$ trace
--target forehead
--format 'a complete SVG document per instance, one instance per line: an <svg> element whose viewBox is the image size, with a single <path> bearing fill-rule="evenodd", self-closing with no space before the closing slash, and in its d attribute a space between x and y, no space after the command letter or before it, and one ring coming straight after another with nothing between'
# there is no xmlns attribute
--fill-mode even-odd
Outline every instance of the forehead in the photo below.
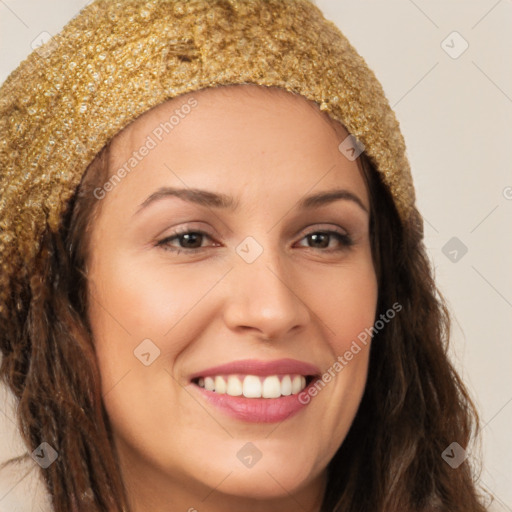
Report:
<svg viewBox="0 0 512 512"><path fill-rule="evenodd" d="M237 84L203 89L174 98L163 103L146 112L117 134L112 141L112 148L114 152L119 151L120 147L135 143L137 139L155 129L156 124L163 119L169 119L173 113L179 113L182 107L192 100L197 101L199 108L194 113L194 117L207 116L215 111L221 110L226 114L230 113L238 115L241 122L249 123L259 121L271 120L271 115L275 113L277 109L284 113L290 118L307 118L310 124L313 116L338 139L342 139L348 136L348 132L342 124L330 117L327 113L320 110L318 104L300 95L278 87L269 87L252 84ZM222 122L228 116L219 116L216 124L220 129L226 128L226 124Z"/></svg>
<svg viewBox="0 0 512 512"><path fill-rule="evenodd" d="M351 187L368 204L360 160L350 161L339 151L339 145L349 135L343 125L329 117L317 104L299 95L280 89L246 84L204 89L169 100L145 113L114 138L111 148L109 168L112 175L127 162L132 162L139 149L152 143L150 151L145 150L144 158L135 163L136 169L108 199L130 192L135 196L160 186L206 187L211 190L226 192L236 197L249 197L264 189L273 190L276 199L303 195L313 188Z"/></svg>

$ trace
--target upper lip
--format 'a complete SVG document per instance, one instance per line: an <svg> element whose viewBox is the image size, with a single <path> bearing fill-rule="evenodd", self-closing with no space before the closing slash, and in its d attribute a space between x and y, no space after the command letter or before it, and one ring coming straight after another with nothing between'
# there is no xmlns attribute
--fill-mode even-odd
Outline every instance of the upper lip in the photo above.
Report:
<svg viewBox="0 0 512 512"><path fill-rule="evenodd" d="M267 361L252 359L240 360L213 367L208 368L192 374L189 379L192 380L201 377L232 374L243 374L261 376L265 376L281 374L295 374L307 376L316 376L320 374L320 370L315 366L311 364L297 360L287 358L282 359Z"/></svg>

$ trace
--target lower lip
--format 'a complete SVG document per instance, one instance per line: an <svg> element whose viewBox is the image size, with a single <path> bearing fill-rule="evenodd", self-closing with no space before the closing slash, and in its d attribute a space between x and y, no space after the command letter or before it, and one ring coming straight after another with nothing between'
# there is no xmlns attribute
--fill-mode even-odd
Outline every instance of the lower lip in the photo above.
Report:
<svg viewBox="0 0 512 512"><path fill-rule="evenodd" d="M257 423L269 423L280 422L295 415L307 406L309 402L304 404L299 401L299 395L307 391L308 385L304 390L297 394L275 398L248 398L241 396L234 397L227 394L221 394L210 391L194 384L192 384L208 402L214 405L230 416L243 421Z"/></svg>

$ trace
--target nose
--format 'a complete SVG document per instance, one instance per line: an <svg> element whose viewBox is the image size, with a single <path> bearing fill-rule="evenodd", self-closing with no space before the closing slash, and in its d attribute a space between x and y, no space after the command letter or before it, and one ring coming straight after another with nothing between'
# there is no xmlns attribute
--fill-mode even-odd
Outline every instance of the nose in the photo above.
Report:
<svg viewBox="0 0 512 512"><path fill-rule="evenodd" d="M228 296L224 310L224 320L229 329L240 332L252 332L261 338L270 339L281 339L291 332L298 331L310 322L310 312L306 304L307 299L304 295L303 290L297 289L297 280L290 275L291 269L286 269L279 259L279 255L270 256L267 252L250 265L242 260L237 261L233 270L230 274L230 284L227 291Z"/></svg>

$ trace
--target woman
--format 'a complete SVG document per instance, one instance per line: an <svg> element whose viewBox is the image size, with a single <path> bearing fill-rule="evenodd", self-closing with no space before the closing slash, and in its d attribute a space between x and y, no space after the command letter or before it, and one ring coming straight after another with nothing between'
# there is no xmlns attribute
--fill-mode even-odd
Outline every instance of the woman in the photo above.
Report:
<svg viewBox="0 0 512 512"><path fill-rule="evenodd" d="M20 428L34 461L39 462L55 511L263 510L482 511L469 462L462 456L478 420L465 388L447 358L448 318L431 276L402 135L378 81L341 33L309 1L129 1L118 3L99 0L84 9L46 49L30 56L2 87L1 219L2 291L0 298L2 376L17 398Z"/></svg>

